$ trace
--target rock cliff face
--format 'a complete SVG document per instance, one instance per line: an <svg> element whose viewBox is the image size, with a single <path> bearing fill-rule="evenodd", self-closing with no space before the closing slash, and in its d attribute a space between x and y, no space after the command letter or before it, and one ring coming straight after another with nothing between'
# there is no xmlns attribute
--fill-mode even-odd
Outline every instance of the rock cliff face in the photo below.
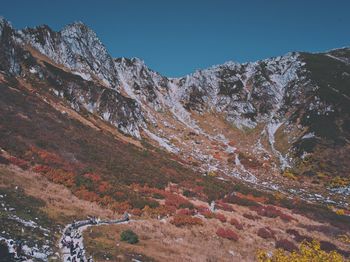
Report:
<svg viewBox="0 0 350 262"><path fill-rule="evenodd" d="M181 78L168 78L148 68L143 61L137 58L112 58L93 31L80 22L69 25L57 33L46 26L16 30L5 20L0 19L0 69L3 74L17 78L48 91L62 99L78 112L94 114L113 125L120 131L137 139L147 139L189 161L198 162L204 172L212 169L228 174L247 174L255 181L259 168L268 166L273 170L289 170L293 173L314 176L318 173L326 173L332 176L344 176L349 173L350 105L350 49L345 48L319 54L293 53L252 63L241 64L230 62L199 71Z"/></svg>

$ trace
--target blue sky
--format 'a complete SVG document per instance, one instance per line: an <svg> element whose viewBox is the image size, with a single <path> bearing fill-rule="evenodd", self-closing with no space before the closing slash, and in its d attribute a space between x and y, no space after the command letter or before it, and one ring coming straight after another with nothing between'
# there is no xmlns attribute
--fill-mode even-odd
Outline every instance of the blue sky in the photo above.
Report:
<svg viewBox="0 0 350 262"><path fill-rule="evenodd" d="M95 0L62 0L58 1L40 0L25 1L21 0L0 0L0 15L10 20L16 28L46 24L56 30L73 21L82 21L93 29L114 57L140 57L153 69L171 77L184 75L192 72L197 69L202 68L232 60L240 62L253 61L278 55L291 51L321 51L344 46L350 46L350 0L344 0L192 0Z"/></svg>

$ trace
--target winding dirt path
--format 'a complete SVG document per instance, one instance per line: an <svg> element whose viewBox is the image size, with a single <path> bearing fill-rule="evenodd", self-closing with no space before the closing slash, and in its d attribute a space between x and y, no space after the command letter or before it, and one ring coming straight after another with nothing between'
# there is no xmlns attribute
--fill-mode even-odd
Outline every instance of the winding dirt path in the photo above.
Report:
<svg viewBox="0 0 350 262"><path fill-rule="evenodd" d="M93 260L91 257L86 259L86 254L83 242L83 231L89 227L93 226L115 224L123 224L131 222L127 213L122 219L112 220L101 220L92 218L90 219L78 221L67 225L64 230L60 241L59 245L62 261L67 262L92 262Z"/></svg>

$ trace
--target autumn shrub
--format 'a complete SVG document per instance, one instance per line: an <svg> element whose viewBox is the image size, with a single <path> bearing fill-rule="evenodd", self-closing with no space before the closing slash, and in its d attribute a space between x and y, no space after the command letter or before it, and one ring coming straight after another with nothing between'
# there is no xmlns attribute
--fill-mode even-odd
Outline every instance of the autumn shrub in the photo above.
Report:
<svg viewBox="0 0 350 262"><path fill-rule="evenodd" d="M270 228L266 227L264 228L260 228L257 233L258 236L264 239L274 239L275 237L274 233Z"/></svg>
<svg viewBox="0 0 350 262"><path fill-rule="evenodd" d="M275 246L276 248L285 250L289 252L297 251L298 249L296 245L291 241L286 239L281 239L276 241Z"/></svg>
<svg viewBox="0 0 350 262"><path fill-rule="evenodd" d="M98 200L98 204L105 207L110 206L111 206L114 201L115 203L115 200L110 196L107 195L103 196L102 197L100 196Z"/></svg>
<svg viewBox="0 0 350 262"><path fill-rule="evenodd" d="M194 217L186 215L182 215L176 214L171 221L171 223L178 227L184 226L188 226L203 225L203 221L199 218L198 217Z"/></svg>
<svg viewBox="0 0 350 262"><path fill-rule="evenodd" d="M112 187L107 181L104 181L100 182L100 183L97 188L99 193L108 193L106 192L112 189Z"/></svg>
<svg viewBox="0 0 350 262"><path fill-rule="evenodd" d="M274 218L279 217L283 220L288 222L296 219L289 215L284 213L275 207L270 205L267 206L258 206L250 207L251 210L255 211L258 215L270 218Z"/></svg>
<svg viewBox="0 0 350 262"><path fill-rule="evenodd" d="M219 213L215 213L215 218L222 222L223 223L224 223L228 220L227 219L223 214Z"/></svg>
<svg viewBox="0 0 350 262"><path fill-rule="evenodd" d="M73 187L75 184L76 176L74 173L66 171L62 169L50 169L46 174L45 172L45 177L46 177L55 183L62 184L67 187Z"/></svg>
<svg viewBox="0 0 350 262"><path fill-rule="evenodd" d="M127 199L127 196L124 192L118 191L113 193L115 194L113 195L114 197L117 201L122 201Z"/></svg>
<svg viewBox="0 0 350 262"><path fill-rule="evenodd" d="M51 170L52 169L48 166L44 165L37 165L33 167L32 170L33 171L37 173L45 174Z"/></svg>
<svg viewBox="0 0 350 262"><path fill-rule="evenodd" d="M29 167L29 163L26 161L22 159L14 157L10 157L8 160L10 163L19 167L22 169L24 169L24 170L28 168Z"/></svg>
<svg viewBox="0 0 350 262"><path fill-rule="evenodd" d="M293 220L296 220L297 222L297 219L287 214L281 212L279 215L280 219L282 219L284 221L289 222Z"/></svg>
<svg viewBox="0 0 350 262"><path fill-rule="evenodd" d="M262 194L261 192L255 191L250 189L250 191L249 192L245 192L245 194L244 194L240 192L236 192L235 195L238 197L249 200L254 202L263 203L267 202L270 196L268 194L267 196Z"/></svg>
<svg viewBox="0 0 350 262"><path fill-rule="evenodd" d="M165 205L169 206L173 206L177 208L190 208L192 209L194 207L188 200L183 197L179 195L170 193L166 195L165 204Z"/></svg>
<svg viewBox="0 0 350 262"><path fill-rule="evenodd" d="M235 195L231 195L224 198L224 201L232 204L236 204L242 206L249 206L247 207L256 206L260 206L260 204L252 200L245 198L239 197Z"/></svg>
<svg viewBox="0 0 350 262"><path fill-rule="evenodd" d="M256 216L248 213L244 213L243 215L246 219L247 218L251 220L255 220L253 221L258 220L262 218L260 216Z"/></svg>
<svg viewBox="0 0 350 262"><path fill-rule="evenodd" d="M101 179L100 175L99 175L95 173L86 173L82 175L84 176L82 177L84 177L90 180L95 183L97 183L102 180Z"/></svg>
<svg viewBox="0 0 350 262"><path fill-rule="evenodd" d="M136 209L132 209L128 212L131 212L129 213L135 216L141 216L142 214L143 213L141 209L134 208Z"/></svg>
<svg viewBox="0 0 350 262"><path fill-rule="evenodd" d="M177 210L177 214L180 215L186 215L191 216L195 214L195 212L192 208L192 210L188 209L179 209L181 210Z"/></svg>
<svg viewBox="0 0 350 262"><path fill-rule="evenodd" d="M212 213L209 209L205 209L198 212L206 218L209 219L215 218L215 215L213 211Z"/></svg>
<svg viewBox="0 0 350 262"><path fill-rule="evenodd" d="M84 187L79 187L74 193L78 198L92 202L98 202L99 198L99 196L94 192L88 190Z"/></svg>
<svg viewBox="0 0 350 262"><path fill-rule="evenodd" d="M239 238L237 234L232 230L230 229L220 228L216 231L216 235L222 238L224 238L235 241L238 241Z"/></svg>
<svg viewBox="0 0 350 262"><path fill-rule="evenodd" d="M218 180L217 178L208 176L203 176L205 177L201 177L202 181L197 183L197 185L203 187L203 192L202 192L206 197L208 202L214 201L220 199L221 199L230 192L232 191L232 184L229 182Z"/></svg>
<svg viewBox="0 0 350 262"><path fill-rule="evenodd" d="M126 201L120 202L116 202L116 201L111 204L111 208L113 211L118 213L121 214L128 210L132 209L131 208L130 204Z"/></svg>
<svg viewBox="0 0 350 262"><path fill-rule="evenodd" d="M200 213L204 212L209 211L209 208L208 207L203 205L198 205L200 206L195 206L195 209Z"/></svg>
<svg viewBox="0 0 350 262"><path fill-rule="evenodd" d="M201 186L197 185L192 188L193 194L194 192L197 196L202 194L204 190L204 186Z"/></svg>
<svg viewBox="0 0 350 262"><path fill-rule="evenodd" d="M287 253L280 249L275 250L272 254L268 254L267 252L263 251L259 251L257 255L257 260L260 262L270 262L274 261L279 262L306 262L310 261L315 262L341 262L346 261L340 254L335 251L328 252L324 251L320 248L320 243L316 241L308 242L305 241L300 244L299 249L295 250L291 253Z"/></svg>
<svg viewBox="0 0 350 262"><path fill-rule="evenodd" d="M254 207L250 209L256 211L258 215L271 218L275 218L279 216L280 212L281 211L277 210L274 206L257 206L259 207Z"/></svg>
<svg viewBox="0 0 350 262"><path fill-rule="evenodd" d="M226 211L230 212L234 212L234 210L232 206L227 203L226 203L223 201L216 201L216 208Z"/></svg>
<svg viewBox="0 0 350 262"><path fill-rule="evenodd" d="M138 235L134 232L131 230L130 229L123 231L120 235L120 240L126 242L130 244L135 244L139 242Z"/></svg>
<svg viewBox="0 0 350 262"><path fill-rule="evenodd" d="M231 218L230 223L231 225L235 226L236 229L241 230L243 229L243 225L236 219L235 218Z"/></svg>

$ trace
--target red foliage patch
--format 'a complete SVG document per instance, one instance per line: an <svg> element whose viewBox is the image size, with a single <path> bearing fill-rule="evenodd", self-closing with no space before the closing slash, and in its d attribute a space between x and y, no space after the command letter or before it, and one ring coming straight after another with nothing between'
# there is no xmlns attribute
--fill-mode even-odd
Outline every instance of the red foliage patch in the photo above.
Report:
<svg viewBox="0 0 350 262"><path fill-rule="evenodd" d="M282 213L278 216L283 220L289 222L293 220L297 220L296 219L289 215L284 213Z"/></svg>
<svg viewBox="0 0 350 262"><path fill-rule="evenodd" d="M296 219L291 216L286 214L276 208L276 207L270 205L268 206L260 206L252 207L249 209L256 211L258 215L266 217L273 218L279 217L283 220L288 222L294 219L294 220Z"/></svg>
<svg viewBox="0 0 350 262"><path fill-rule="evenodd" d="M75 177L76 175L74 173L65 171L66 170L58 169L51 169L46 173L44 174L45 176L46 177L55 183L62 184L66 186L67 187L72 187L74 184L75 186Z"/></svg>
<svg viewBox="0 0 350 262"><path fill-rule="evenodd" d="M201 215L202 215L206 218L209 219L215 218L215 214L207 209L205 209L200 211L199 211Z"/></svg>
<svg viewBox="0 0 350 262"><path fill-rule="evenodd" d="M279 216L280 215L280 211L278 210L273 206L260 206L256 207L253 207L250 209L256 211L258 215L271 218L275 218Z"/></svg>
<svg viewBox="0 0 350 262"><path fill-rule="evenodd" d="M131 212L130 213L133 215L137 216L141 216L142 214L142 210L140 209L133 209L129 211Z"/></svg>
<svg viewBox="0 0 350 262"><path fill-rule="evenodd" d="M223 223L225 223L227 220L225 216L223 214L219 213L215 213L215 218L219 220Z"/></svg>
<svg viewBox="0 0 350 262"><path fill-rule="evenodd" d="M101 179L100 175L93 173L88 173L84 174L84 177L87 178L96 183L100 181L101 181Z"/></svg>
<svg viewBox="0 0 350 262"><path fill-rule="evenodd" d="M193 206L190 201L189 201L183 197L179 195L175 194L172 194L170 193L166 195L165 205L168 206L172 206L178 208L188 208L192 209L193 207Z"/></svg>
<svg viewBox="0 0 350 262"><path fill-rule="evenodd" d="M8 160L10 163L19 167L22 169L27 169L29 167L29 163L26 161L25 160L14 157L10 157Z"/></svg>
<svg viewBox="0 0 350 262"><path fill-rule="evenodd" d="M36 165L32 170L37 173L44 174L45 174L51 170L52 169L48 166L44 165Z"/></svg>
<svg viewBox="0 0 350 262"><path fill-rule="evenodd" d="M257 220L262 219L260 218L262 217L253 215L251 214L245 213L242 215L246 218L250 219L251 220L255 220L253 221Z"/></svg>
<svg viewBox="0 0 350 262"><path fill-rule="evenodd" d="M217 236L231 240L236 241L238 241L239 238L237 234L232 230L231 229L219 228L216 232Z"/></svg>
<svg viewBox="0 0 350 262"><path fill-rule="evenodd" d="M244 195L236 193L237 194L226 196L224 199L224 201L232 204L236 204L242 206L254 207L255 206L259 206L261 205L257 202L253 200L249 199L245 197L243 197Z"/></svg>
<svg viewBox="0 0 350 262"><path fill-rule="evenodd" d="M239 192L236 192L236 196L252 201L261 203L265 203L268 199L262 196L260 197L255 196L251 194L249 194L245 195Z"/></svg>
<svg viewBox="0 0 350 262"><path fill-rule="evenodd" d="M124 192L116 191L118 192L114 192L116 193L114 194L117 199L119 198L123 198L125 195L125 193Z"/></svg>
<svg viewBox="0 0 350 262"><path fill-rule="evenodd" d="M97 202L99 200L99 196L94 192L88 191L85 187L81 187L81 188L74 192L76 196L77 196L82 199L92 202Z"/></svg>
<svg viewBox="0 0 350 262"><path fill-rule="evenodd" d="M222 159L221 156L219 152L215 152L213 155L213 159L214 158L218 160L221 160Z"/></svg>
<svg viewBox="0 0 350 262"><path fill-rule="evenodd" d="M298 249L296 245L292 242L286 239L282 239L277 241L276 240L275 247L278 248L291 252L299 250Z"/></svg>
<svg viewBox="0 0 350 262"><path fill-rule="evenodd" d="M236 227L236 229L241 230L243 229L243 226L237 219L233 218L230 220L230 224Z"/></svg>
<svg viewBox="0 0 350 262"><path fill-rule="evenodd" d="M111 189L112 187L108 182L104 181L102 181L98 186L98 191L101 193L105 193Z"/></svg>
<svg viewBox="0 0 350 262"><path fill-rule="evenodd" d="M195 206L196 210L200 213L204 212L209 211L208 207L206 206L200 205L202 206Z"/></svg>
<svg viewBox="0 0 350 262"><path fill-rule="evenodd" d="M116 212L120 214L126 212L124 211L130 210L131 207L129 203L125 201L126 202L113 202L111 205L111 209Z"/></svg>
<svg viewBox="0 0 350 262"><path fill-rule="evenodd" d="M195 186L194 186L192 190L194 192L198 194L199 194L203 193L204 187L202 186L197 186L199 185Z"/></svg>
<svg viewBox="0 0 350 262"><path fill-rule="evenodd" d="M184 215L191 216L195 214L195 211L194 210L186 209L181 209L177 211L177 214L180 215Z"/></svg>
<svg viewBox="0 0 350 262"><path fill-rule="evenodd" d="M270 228L266 227L264 228L260 228L257 233L258 236L262 238L267 239L271 238L274 239L275 237L274 233Z"/></svg>
<svg viewBox="0 0 350 262"><path fill-rule="evenodd" d="M219 209L230 212L234 212L234 210L231 205L228 204L221 200L220 200L216 202L216 207Z"/></svg>

